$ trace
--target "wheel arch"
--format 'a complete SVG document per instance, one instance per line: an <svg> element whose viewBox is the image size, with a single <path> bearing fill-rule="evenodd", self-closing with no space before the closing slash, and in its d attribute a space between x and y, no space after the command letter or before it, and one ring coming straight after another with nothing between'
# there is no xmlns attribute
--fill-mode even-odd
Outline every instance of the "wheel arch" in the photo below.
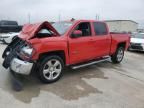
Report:
<svg viewBox="0 0 144 108"><path fill-rule="evenodd" d="M119 44L118 42L117 48L122 47L125 49L126 49L126 42L120 42Z"/></svg>
<svg viewBox="0 0 144 108"><path fill-rule="evenodd" d="M52 51L39 54L39 59L37 60L40 60L47 56L53 55L57 55L57 56L61 57L65 65L66 63L66 56L64 51L62 50L55 50L57 51Z"/></svg>

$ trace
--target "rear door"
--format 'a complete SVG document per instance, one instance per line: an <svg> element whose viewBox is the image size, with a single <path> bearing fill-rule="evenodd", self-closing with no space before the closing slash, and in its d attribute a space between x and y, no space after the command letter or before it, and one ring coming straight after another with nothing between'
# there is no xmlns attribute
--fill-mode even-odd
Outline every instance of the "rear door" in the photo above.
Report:
<svg viewBox="0 0 144 108"><path fill-rule="evenodd" d="M94 50L94 55L95 57L99 57L109 55L111 42L111 37L107 28L107 25L105 23L101 22L93 22L94 32L93 40L94 44L93 44L95 49Z"/></svg>
<svg viewBox="0 0 144 108"><path fill-rule="evenodd" d="M92 37L91 24L88 22L82 22L80 23L71 31L78 30L82 31L82 36L76 38L72 38L70 35L69 40L69 49L70 63L73 64L89 60L90 59L93 57L93 52L94 50L92 42L91 43Z"/></svg>

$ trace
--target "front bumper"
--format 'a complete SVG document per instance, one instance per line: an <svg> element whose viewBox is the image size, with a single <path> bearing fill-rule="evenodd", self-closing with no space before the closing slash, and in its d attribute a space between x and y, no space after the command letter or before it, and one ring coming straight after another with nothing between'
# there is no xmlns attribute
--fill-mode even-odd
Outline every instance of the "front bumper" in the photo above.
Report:
<svg viewBox="0 0 144 108"><path fill-rule="evenodd" d="M140 51L144 51L144 45L143 44L131 43L129 49L130 50Z"/></svg>
<svg viewBox="0 0 144 108"><path fill-rule="evenodd" d="M11 61L10 68L10 69L16 73L24 75L29 75L31 72L33 65L34 64L26 61L23 61L17 58L15 58Z"/></svg>

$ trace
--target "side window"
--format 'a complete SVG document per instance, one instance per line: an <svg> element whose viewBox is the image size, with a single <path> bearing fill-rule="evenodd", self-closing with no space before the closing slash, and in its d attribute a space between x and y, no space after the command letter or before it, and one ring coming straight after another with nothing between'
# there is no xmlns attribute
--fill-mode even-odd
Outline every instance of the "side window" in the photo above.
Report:
<svg viewBox="0 0 144 108"><path fill-rule="evenodd" d="M82 31L82 35L83 37L86 36L91 36L91 30L90 23L88 22L83 22L85 23L80 23L76 28L75 30L79 30Z"/></svg>
<svg viewBox="0 0 144 108"><path fill-rule="evenodd" d="M105 23L98 22L94 22L94 28L96 35L107 35L108 33L107 28Z"/></svg>

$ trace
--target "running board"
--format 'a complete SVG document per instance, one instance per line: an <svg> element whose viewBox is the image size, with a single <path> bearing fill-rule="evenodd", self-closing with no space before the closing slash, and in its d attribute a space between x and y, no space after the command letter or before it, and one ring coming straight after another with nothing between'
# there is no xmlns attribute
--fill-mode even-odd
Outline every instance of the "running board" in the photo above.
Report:
<svg viewBox="0 0 144 108"><path fill-rule="evenodd" d="M106 61L108 61L110 57L108 57L98 60L90 62L83 64L79 65L71 66L72 69L76 69L84 67L95 64Z"/></svg>

